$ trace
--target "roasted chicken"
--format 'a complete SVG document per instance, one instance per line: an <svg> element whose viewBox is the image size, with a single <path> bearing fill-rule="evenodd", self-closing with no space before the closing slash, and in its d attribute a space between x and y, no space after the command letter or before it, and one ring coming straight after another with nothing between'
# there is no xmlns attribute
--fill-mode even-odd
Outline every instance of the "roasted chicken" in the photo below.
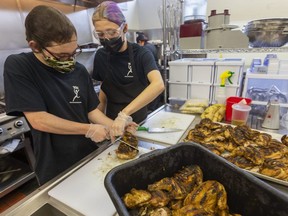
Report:
<svg viewBox="0 0 288 216"><path fill-rule="evenodd" d="M280 141L272 138L270 134L257 131L252 129L245 125L239 125L233 128L229 125L223 125L213 122L209 119L202 119L199 124L196 125L195 128L190 130L184 141L192 141L200 144L212 152L223 157L234 164L241 168L251 170L254 172L258 172L260 166L262 165L261 172L264 176L266 172L268 174L266 175L283 180L285 180L282 175L275 174L271 174L265 162L266 159L272 159L280 162L278 164L285 164L287 169L288 147L288 135L283 135Z"/></svg>
<svg viewBox="0 0 288 216"><path fill-rule="evenodd" d="M288 168L286 164L278 160L268 159L267 158L259 169L259 173L272 177L279 179L286 180L288 180Z"/></svg>
<svg viewBox="0 0 288 216"><path fill-rule="evenodd" d="M138 150L135 149L126 144L127 143L134 147L138 148L138 141L137 137L132 134L131 133L126 131L123 136L121 140L117 150L116 151L116 156L120 159L127 160L132 159L136 157L138 153Z"/></svg>
<svg viewBox="0 0 288 216"><path fill-rule="evenodd" d="M130 192L125 194L123 197L123 200L126 206L131 209L139 207L145 204L152 198L152 194L146 190L138 190L134 188L132 188Z"/></svg>
<svg viewBox="0 0 288 216"><path fill-rule="evenodd" d="M142 207L139 211L138 215L141 216L172 216L171 210L168 208L167 207L153 208L146 206L144 207Z"/></svg>
<svg viewBox="0 0 288 216"><path fill-rule="evenodd" d="M190 165L192 166L187 166L182 169L174 175L175 180L176 180L181 184L184 186L185 190L189 192L196 186L201 184L203 180L203 175L202 171L200 167L196 165Z"/></svg>
<svg viewBox="0 0 288 216"><path fill-rule="evenodd" d="M171 199L176 199L176 200L185 198L190 191L196 186L202 183L203 175L202 171L199 166L187 166L182 169L178 172L172 177L171 178L167 177L160 180L152 184L148 185L148 190L151 191L162 190L167 191Z"/></svg>
<svg viewBox="0 0 288 216"><path fill-rule="evenodd" d="M147 205L155 207L163 207L167 205L169 203L170 199L170 198L167 192L161 190L157 190L155 191L151 191L152 198L151 196L151 198L147 204Z"/></svg>
<svg viewBox="0 0 288 216"><path fill-rule="evenodd" d="M175 211L173 211L172 215L175 216L213 216L217 214L213 214L209 213L203 209L201 208L202 209L195 208L193 204L189 204L191 205L187 205L183 207L182 208Z"/></svg>
<svg viewBox="0 0 288 216"><path fill-rule="evenodd" d="M234 149L231 154L230 156L232 157L237 156L242 156L246 158L246 159L251 161L254 165L261 165L264 161L264 154L255 147L252 145L251 145L244 147L245 146L240 146Z"/></svg>
<svg viewBox="0 0 288 216"><path fill-rule="evenodd" d="M288 135L283 135L281 139L281 142L288 147Z"/></svg>
<svg viewBox="0 0 288 216"><path fill-rule="evenodd" d="M265 133L261 133L256 137L255 138L254 142L259 146L269 146L270 140L271 142L272 136L269 134Z"/></svg>
<svg viewBox="0 0 288 216"><path fill-rule="evenodd" d="M227 202L227 195L224 186L218 182L213 180L209 180L207 181L206 181L201 184L190 193L188 194L183 203L184 207L188 205L193 205L194 208L199 209L204 209L206 212L211 213L216 213L220 210L224 210L228 209Z"/></svg>
<svg viewBox="0 0 288 216"><path fill-rule="evenodd" d="M255 167L255 164L251 161L242 156L228 156L224 158L228 159L227 160L239 167L243 169L251 170L251 169Z"/></svg>
<svg viewBox="0 0 288 216"><path fill-rule="evenodd" d="M284 153L281 148L280 148L276 146L266 146L268 147L261 146L256 147L258 148L260 152L264 155L265 159L278 159L283 157L284 155Z"/></svg>
<svg viewBox="0 0 288 216"><path fill-rule="evenodd" d="M134 187L130 192L125 194L122 198L126 206L130 209L137 210L137 215L140 216L232 216L229 213L229 208L227 204L227 196L226 191L223 185L217 181L213 180L208 180L203 183L203 173L200 167L196 165L192 165L190 166L185 166L171 177L165 177L154 183L147 186L147 190L136 190Z"/></svg>

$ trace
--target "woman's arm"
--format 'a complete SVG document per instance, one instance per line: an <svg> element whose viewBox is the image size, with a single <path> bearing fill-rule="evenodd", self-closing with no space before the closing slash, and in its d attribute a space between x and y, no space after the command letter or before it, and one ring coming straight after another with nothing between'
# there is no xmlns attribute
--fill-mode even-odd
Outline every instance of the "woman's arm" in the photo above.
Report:
<svg viewBox="0 0 288 216"><path fill-rule="evenodd" d="M91 122L91 123L104 125L108 127L108 128L112 125L113 121L113 120L107 117L102 111L97 108L92 111L88 113L88 117Z"/></svg>
<svg viewBox="0 0 288 216"><path fill-rule="evenodd" d="M97 108L104 113L106 112L107 100L105 93L100 89L99 96L99 98L98 96L100 102Z"/></svg>
<svg viewBox="0 0 288 216"><path fill-rule="evenodd" d="M163 92L165 88L163 80L161 75L159 71L158 70L154 70L150 72L149 72L147 76L150 83L137 97L122 110L125 114L129 116L139 110L143 107L148 104L152 101L159 95Z"/></svg>

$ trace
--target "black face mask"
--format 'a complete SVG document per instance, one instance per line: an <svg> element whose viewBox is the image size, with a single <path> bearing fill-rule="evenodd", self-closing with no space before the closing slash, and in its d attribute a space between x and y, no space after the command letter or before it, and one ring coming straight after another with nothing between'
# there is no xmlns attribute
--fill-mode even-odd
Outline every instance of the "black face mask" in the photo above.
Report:
<svg viewBox="0 0 288 216"><path fill-rule="evenodd" d="M112 52L118 52L120 50L124 43L124 40L123 42L121 35L120 37L114 38L109 39L109 40L105 38L104 39L100 39L101 46L102 44L106 50Z"/></svg>

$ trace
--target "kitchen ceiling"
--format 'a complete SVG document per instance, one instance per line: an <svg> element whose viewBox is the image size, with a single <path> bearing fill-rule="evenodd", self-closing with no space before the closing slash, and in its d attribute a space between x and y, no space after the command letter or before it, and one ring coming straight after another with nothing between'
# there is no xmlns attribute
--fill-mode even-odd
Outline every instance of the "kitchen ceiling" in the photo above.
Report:
<svg viewBox="0 0 288 216"><path fill-rule="evenodd" d="M106 0L41 0L43 1L50 2L54 2L62 4L72 5L76 5L81 7L90 8L96 7L99 4ZM132 0L114 0L114 2L119 3L131 1L134 1Z"/></svg>

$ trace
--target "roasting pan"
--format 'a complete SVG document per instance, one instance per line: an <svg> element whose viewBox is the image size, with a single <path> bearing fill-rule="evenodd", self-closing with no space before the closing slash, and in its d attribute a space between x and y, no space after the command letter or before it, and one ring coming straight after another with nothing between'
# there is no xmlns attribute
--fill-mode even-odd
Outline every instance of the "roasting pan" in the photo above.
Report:
<svg viewBox="0 0 288 216"><path fill-rule="evenodd" d="M195 143L190 142L188 143L181 143L162 149L153 151L144 155L138 159L124 164L114 168L107 173L104 181L105 187L117 211L120 216L128 216L132 214L125 206L121 199L124 194L130 191L133 187L137 189L146 189L147 185L166 177L171 177L176 172L186 165L196 164L200 166L203 172L204 180L216 180L223 184L227 192L227 203L231 213L239 213L245 216L265 216L269 215L278 216L287 216L288 196L250 174L242 170L219 156L216 155L200 145Z"/></svg>

